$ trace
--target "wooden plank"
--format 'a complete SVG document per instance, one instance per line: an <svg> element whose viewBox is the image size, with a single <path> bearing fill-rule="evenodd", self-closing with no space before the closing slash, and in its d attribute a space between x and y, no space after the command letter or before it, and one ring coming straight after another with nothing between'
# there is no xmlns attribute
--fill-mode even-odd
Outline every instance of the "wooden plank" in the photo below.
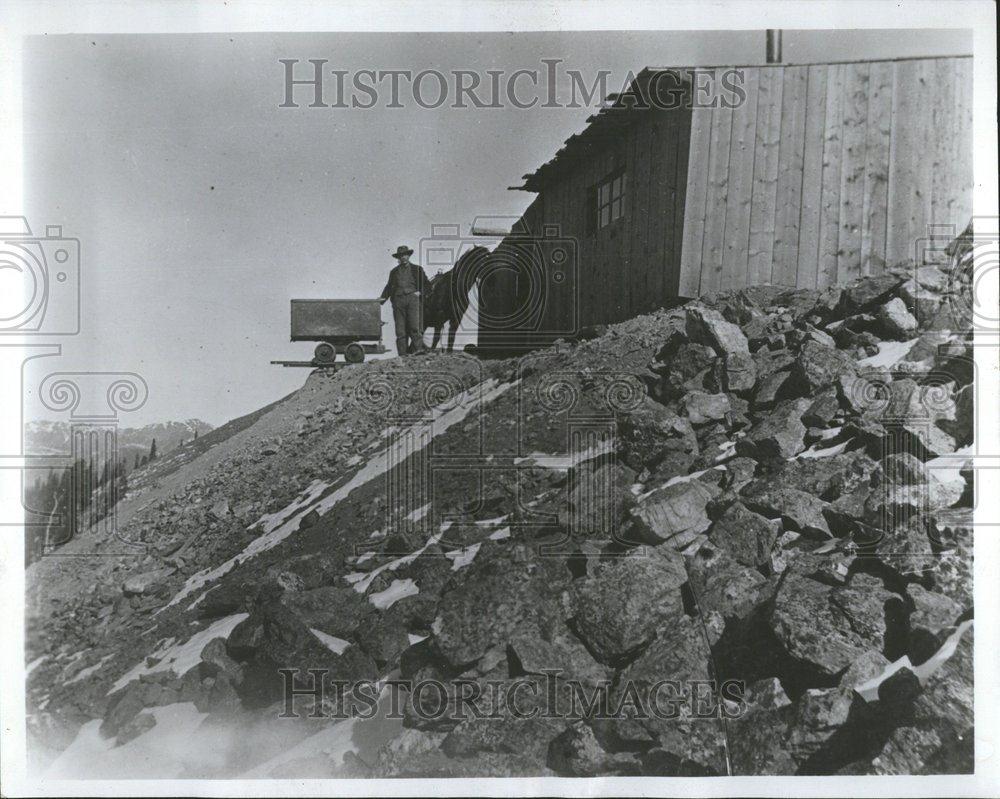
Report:
<svg viewBox="0 0 1000 799"><path fill-rule="evenodd" d="M951 138L955 133L954 107L955 103L955 72L953 59L935 59L933 63L933 83L930 90L933 97L931 130L933 154L931 197L931 216L930 223L936 230L953 224L950 213L953 204L955 165L950 162ZM936 253L943 257L943 252Z"/></svg>
<svg viewBox="0 0 1000 799"><path fill-rule="evenodd" d="M861 248L866 159L867 111L869 88L869 65L865 63L847 65L845 75L842 123L842 142L840 203L839 220L840 226L837 273L839 282L848 282L862 275Z"/></svg>
<svg viewBox="0 0 1000 799"><path fill-rule="evenodd" d="M918 161L922 156L920 152L921 133L916 127L921 117L920 104L923 100L921 94L919 61L909 60L894 62L894 80L890 145L890 165L888 195L887 249L887 264L891 266L907 261L912 255L912 234L922 214L917 190L919 178Z"/></svg>
<svg viewBox="0 0 1000 799"><path fill-rule="evenodd" d="M712 109L699 107L692 109L686 192L687 197L684 217L680 273L678 287L678 295L684 297L698 296L702 261L708 179L708 167L711 148Z"/></svg>
<svg viewBox="0 0 1000 799"><path fill-rule="evenodd" d="M686 108L673 111L673 133L676 162L674 173L674 189L672 193L673 221L670 227L670 241L669 256L670 274L665 299L678 296L681 270L682 244L686 206L686 196L687 178L691 139L691 110Z"/></svg>
<svg viewBox="0 0 1000 799"><path fill-rule="evenodd" d="M711 151L709 161L709 170L704 245L699 293L703 295L719 291L722 286L722 275L727 203L729 187L729 160L732 130L733 110L720 105L712 110Z"/></svg>
<svg viewBox="0 0 1000 799"><path fill-rule="evenodd" d="M973 60L969 58L954 58L955 80L954 123L953 131L954 153L952 164L954 182L952 191L954 199L950 214L960 234L972 217L973 205Z"/></svg>
<svg viewBox="0 0 1000 799"><path fill-rule="evenodd" d="M656 274L653 299L655 307L661 307L671 292L673 231L674 221L674 203L677 187L677 156L678 138L674 112L667 111L662 114L656 141L658 157L663 159L662 177L659 183L659 193L657 207L658 223L656 227L656 251L650 267Z"/></svg>
<svg viewBox="0 0 1000 799"><path fill-rule="evenodd" d="M660 145L662 134L656 111L650 111L647 126L649 130L647 157L651 165L648 195L649 199L649 212L646 229L646 238L643 254L644 294L642 300L642 306L645 312L653 310L658 292L658 285L662 277L658 259L658 252L662 246L662 191L664 179L664 157Z"/></svg>
<svg viewBox="0 0 1000 799"><path fill-rule="evenodd" d="M815 288L817 284L819 257L819 241L822 189L824 139L828 69L827 65L809 66L807 81L805 146L803 164L802 194L799 229L798 266L795 286L802 288Z"/></svg>
<svg viewBox="0 0 1000 799"><path fill-rule="evenodd" d="M748 262L748 285L756 285L770 283L773 257L781 112L783 89L783 67L761 68L758 83L758 103L754 166L753 198L751 211Z"/></svg>
<svg viewBox="0 0 1000 799"><path fill-rule="evenodd" d="M729 188L726 211L725 234L721 288L727 290L746 287L747 280L750 221L753 193L755 144L756 138L759 69L749 68L743 70L745 99L733 112L729 168Z"/></svg>
<svg viewBox="0 0 1000 799"><path fill-rule="evenodd" d="M572 214L575 191L580 176L572 173L561 181L561 195L559 204L558 221L561 237L577 237L579 232L576 219ZM573 320L573 316L570 310L571 295L563 290L559 290L553 293L556 299L554 311L555 325L554 330L564 331L570 326ZM575 275L567 275L569 281L579 281L579 265L578 263ZM580 324L579 318L575 321Z"/></svg>
<svg viewBox="0 0 1000 799"><path fill-rule="evenodd" d="M840 182L842 142L841 133L844 75L845 65L829 65L828 69L823 152L822 185L821 193L817 285L820 289L837 283L837 270L839 243Z"/></svg>
<svg viewBox="0 0 1000 799"><path fill-rule="evenodd" d="M625 224L617 225L613 221L610 227L603 232L603 240L609 252L625 250L629 253L629 268L626 281L629 287L629 294L625 310L628 316L646 311L646 288L645 252L650 214L649 197L649 188L652 178L652 171L655 167L649 156L650 127L645 118L630 126L630 135L634 146L635 170L627 179L632 185L626 188L634 194L636 211L631 218L623 221L628 223L628 231ZM614 162L609 160L605 175L614 170ZM625 235L624 242L616 240Z"/></svg>
<svg viewBox="0 0 1000 799"><path fill-rule="evenodd" d="M865 151L865 171L861 239L861 270L864 275L879 274L885 269L889 163L892 101L893 69L891 62L873 62L870 69Z"/></svg>
<svg viewBox="0 0 1000 799"><path fill-rule="evenodd" d="M781 133L776 200L774 257L771 278L773 284L795 286L798 260L798 241L805 134L805 115L807 67L792 66L785 68L782 104Z"/></svg>
<svg viewBox="0 0 1000 799"><path fill-rule="evenodd" d="M917 116L915 121L918 147L916 168L917 180L914 202L914 211L911 231L910 257L922 259L929 250L929 239L935 234L932 225L932 202L934 175L934 107L938 100L935 93L935 59L925 59L918 62L918 88L920 100L916 108Z"/></svg>

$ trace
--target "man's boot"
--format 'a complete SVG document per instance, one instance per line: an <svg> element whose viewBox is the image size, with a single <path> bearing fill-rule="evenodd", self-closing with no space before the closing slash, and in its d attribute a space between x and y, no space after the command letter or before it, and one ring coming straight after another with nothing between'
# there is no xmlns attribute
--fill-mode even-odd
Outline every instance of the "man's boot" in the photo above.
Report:
<svg viewBox="0 0 1000 799"><path fill-rule="evenodd" d="M403 357L409 355L408 346L408 337L404 336L396 338L396 348L398 356Z"/></svg>

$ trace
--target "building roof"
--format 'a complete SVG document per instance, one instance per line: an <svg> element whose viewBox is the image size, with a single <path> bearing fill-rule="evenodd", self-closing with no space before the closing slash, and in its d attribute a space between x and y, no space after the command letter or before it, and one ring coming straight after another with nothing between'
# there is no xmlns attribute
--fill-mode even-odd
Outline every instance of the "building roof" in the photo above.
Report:
<svg viewBox="0 0 1000 799"><path fill-rule="evenodd" d="M523 175L524 184L508 189L539 193L547 180L602 149L609 141L618 140L623 130L634 121L633 111L650 111L650 106L635 100L650 97L650 83L655 76L672 73L686 89L690 89L692 72L719 69L762 69L860 63L870 63L951 58L972 58L969 54L956 55L917 56L886 59L860 59L840 61L738 65L644 67L624 92L611 94L604 100L600 109L586 120L587 125L583 130L570 136L553 156L534 171ZM670 88L657 85L659 91Z"/></svg>
<svg viewBox="0 0 1000 799"><path fill-rule="evenodd" d="M649 85L653 76L662 73L672 73L685 89L689 87L691 81L685 74L685 68L654 68L646 67L635 77L624 92L609 94L597 112L588 117L586 127L581 131L570 136L550 160L544 163L533 172L523 175L524 184L509 189L536 192L540 191L546 179L603 148L610 141L619 139L623 129L635 120L629 112L648 109L641 99L648 97Z"/></svg>

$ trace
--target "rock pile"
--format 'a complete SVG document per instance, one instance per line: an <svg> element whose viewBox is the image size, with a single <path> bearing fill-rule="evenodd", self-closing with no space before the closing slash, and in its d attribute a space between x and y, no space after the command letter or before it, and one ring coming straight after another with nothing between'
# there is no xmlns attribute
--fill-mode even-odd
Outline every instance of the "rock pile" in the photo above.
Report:
<svg viewBox="0 0 1000 799"><path fill-rule="evenodd" d="M309 775L397 776L654 774L658 775L966 772L972 770L971 571L971 462L974 369L964 303L963 240L958 240L951 265L894 271L821 291L758 287L706 298L611 327L599 337L496 363L445 355L345 369L334 377L313 376L304 390L238 434L238 444L184 485L185 496L160 499L132 520L149 550L38 622L38 641L87 641L88 654L68 663L74 644L37 643L35 654L48 654L31 686L38 728L94 718L124 747L156 733L152 708L190 701L212 721L277 716L283 706L281 669L297 669L295 687L307 687L306 669L322 669L326 684L391 678L446 685L434 714L426 695L404 690L400 720L374 744L357 742L344 755L309 755ZM518 698L482 718L460 712L491 691ZM645 713L639 700L670 688L674 713ZM55 680L92 662L104 664L69 687ZM276 761L269 774L289 774L294 766ZM612 713L583 706L597 696Z"/></svg>

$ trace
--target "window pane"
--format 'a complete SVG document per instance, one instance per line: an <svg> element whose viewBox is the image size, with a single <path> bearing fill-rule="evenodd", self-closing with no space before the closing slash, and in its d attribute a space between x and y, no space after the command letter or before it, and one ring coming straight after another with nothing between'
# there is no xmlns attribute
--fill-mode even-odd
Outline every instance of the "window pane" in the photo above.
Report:
<svg viewBox="0 0 1000 799"><path fill-rule="evenodd" d="M617 219L622 216L622 200L619 198L614 201L612 205L612 210L611 219Z"/></svg>
<svg viewBox="0 0 1000 799"><path fill-rule="evenodd" d="M612 186L612 197L618 197L621 195L622 185L621 177L617 177L619 178L614 179Z"/></svg>
<svg viewBox="0 0 1000 799"><path fill-rule="evenodd" d="M610 198L610 188L606 183L600 187L599 198L599 204L603 205L607 204Z"/></svg>
<svg viewBox="0 0 1000 799"><path fill-rule="evenodd" d="M605 206L601 208L600 217L600 227L603 227L609 224L609 206Z"/></svg>

